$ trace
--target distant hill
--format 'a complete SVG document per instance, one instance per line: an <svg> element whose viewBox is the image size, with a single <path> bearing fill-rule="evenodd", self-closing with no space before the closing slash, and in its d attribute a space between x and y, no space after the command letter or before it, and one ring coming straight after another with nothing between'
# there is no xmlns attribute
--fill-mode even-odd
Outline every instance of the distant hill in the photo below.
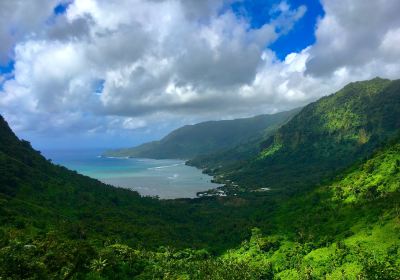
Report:
<svg viewBox="0 0 400 280"><path fill-rule="evenodd" d="M133 148L105 151L104 156L127 157L125 156L161 159L170 158L189 159L199 155L207 154L226 149L232 148L240 144L262 137L266 137L296 114L300 109L295 109L290 111L269 115L261 115L250 118L237 119L233 120L211 121L204 122L193 125L187 125L175 130L159 141L149 142Z"/></svg>
<svg viewBox="0 0 400 280"><path fill-rule="evenodd" d="M276 133L261 144L262 150L252 159L233 168L223 166L211 171L224 181L228 180L236 182L246 189L265 187L280 189L285 191L302 190L321 183L320 181L328 178L357 161L369 156L373 150L400 130L400 80L391 81L384 79L376 78L368 81L351 83L333 95L327 96L305 107L287 123L278 129ZM198 161L197 167L207 168L207 161Z"/></svg>

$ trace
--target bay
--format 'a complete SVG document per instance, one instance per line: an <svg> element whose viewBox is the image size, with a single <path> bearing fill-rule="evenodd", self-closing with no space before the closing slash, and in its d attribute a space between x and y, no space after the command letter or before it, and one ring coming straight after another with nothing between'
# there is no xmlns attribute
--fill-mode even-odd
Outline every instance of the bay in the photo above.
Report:
<svg viewBox="0 0 400 280"><path fill-rule="evenodd" d="M85 150L43 150L42 152L47 158L51 159L54 163L62 165L81 174L89 176L111 185L135 190L144 196L157 196L161 199L190 198L195 198L197 192L204 191L221 186L211 182L212 177L202 173L201 170L185 165L183 160L169 159L162 160L133 158L115 158L99 157L104 149L87 149Z"/></svg>

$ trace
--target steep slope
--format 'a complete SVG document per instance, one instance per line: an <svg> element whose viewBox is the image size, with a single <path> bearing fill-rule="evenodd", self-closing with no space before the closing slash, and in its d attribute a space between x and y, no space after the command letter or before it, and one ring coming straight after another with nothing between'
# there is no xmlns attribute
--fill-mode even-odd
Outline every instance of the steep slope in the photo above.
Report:
<svg viewBox="0 0 400 280"><path fill-rule="evenodd" d="M400 151L400 134L384 147L373 153L369 159L353 166L341 174L337 174L338 178L308 193L284 201L273 216L273 223L279 227L268 235L262 235L259 230L253 230L252 238L238 249L229 251L224 256L225 260L247 263L258 269L258 273L267 272L271 279L400 279Z"/></svg>
<svg viewBox="0 0 400 280"><path fill-rule="evenodd" d="M284 172L298 177L279 177L295 187L305 187L303 192L291 197L273 192L247 192L230 197L167 201L139 197L137 193L112 187L53 164L31 148L28 142L19 140L12 132L5 121L0 117L0 278L11 279L269 279L400 279L400 171L399 94L399 81L376 80L351 84L338 93L312 104L279 130L275 136L264 143L264 149L249 166L242 167L241 174L246 175L252 165L258 173L258 163L268 164L278 177ZM320 176L319 186L307 185L310 176ZM280 170L273 165L278 163L284 168ZM311 170L317 174L303 173ZM245 240L239 247L240 240Z"/></svg>
<svg viewBox="0 0 400 280"><path fill-rule="evenodd" d="M267 187L291 192L295 190L301 190L320 183L354 162L370 155L373 150L396 133L400 128L400 80L393 81L377 78L369 81L351 83L335 94L323 98L307 106L286 124L281 127L275 134L262 144L263 149L255 158L236 168L217 170L216 174L222 174L226 178L248 188Z"/></svg>
<svg viewBox="0 0 400 280"><path fill-rule="evenodd" d="M264 137L284 123L300 110L296 109L287 112L283 112L271 115L262 115L250 118L218 121L210 121L197 124L184 126L172 132L161 140L143 144L137 147L126 149L108 151L103 154L106 156L125 156L162 159L165 158L173 158L188 159L197 156L215 152L219 150L232 148L238 145L256 138Z"/></svg>
<svg viewBox="0 0 400 280"><path fill-rule="evenodd" d="M280 201L279 206L267 214L259 212L268 205L260 205L252 211L258 211L259 219L268 217L272 223L264 233L255 227L252 231L250 237L237 247L217 256L211 254L206 250L178 249L162 247L157 250L146 250L134 243L129 246L120 240L102 240L92 236L82 236L82 232L78 232L78 237L72 237L77 234L71 229L71 234L65 237L59 227L38 235L26 231L21 236L21 223L7 232L3 231L4 223L0 223L0 277L7 279L202 279L241 279L245 280L264 279L372 279L398 280L400 276L400 213L399 209L400 193L400 135L372 154L370 158L338 175L338 178L308 193L286 200ZM220 209L209 207L214 217L221 215ZM162 231L168 229L170 225L163 225ZM199 208L191 208L191 212L199 211ZM236 213L229 218L237 219ZM105 228L105 234L109 232L110 228ZM105 224L107 220L101 220L101 224ZM116 227L124 225L116 223ZM180 228L187 234L186 229Z"/></svg>
<svg viewBox="0 0 400 280"><path fill-rule="evenodd" d="M274 134L277 128L274 128L267 132L264 137L257 137L250 140L244 143L228 149L224 149L213 153L202 155L197 156L187 161L186 164L192 166L203 169L207 173L214 173L220 169L226 170L234 168L239 166L244 163L248 160L255 157L262 149L261 144L269 137Z"/></svg>
<svg viewBox="0 0 400 280"><path fill-rule="evenodd" d="M160 204L156 199L142 198L135 192L109 186L88 177L80 175L63 167L54 165L48 161L30 146L29 142L18 139L8 126L4 119L0 115L0 214L1 224L23 228L48 229L54 227L74 227L88 233L102 235L101 231L107 231L110 236L116 236L140 240L141 230L135 226L144 221L156 224L163 224L162 218L152 212L156 212ZM114 227L114 223L120 223L119 230ZM125 227L125 232L121 235L118 231ZM122 215L129 212L129 218ZM130 226L126 221L132 221ZM102 220L109 221L101 223Z"/></svg>
<svg viewBox="0 0 400 280"><path fill-rule="evenodd" d="M58 235L75 240L88 239L100 243L118 240L136 247L153 248L161 246L208 248L212 251L220 251L237 244L247 236L248 232L260 215L265 215L272 210L273 203L268 207L261 207L264 203L260 201L249 204L246 199L232 198L219 199L177 200L166 201L147 197L140 197L136 192L111 186L56 165L47 160L31 147L29 142L18 139L8 126L4 119L0 115L0 236L15 238L27 236L31 237L56 230ZM258 208L256 216L251 213Z"/></svg>

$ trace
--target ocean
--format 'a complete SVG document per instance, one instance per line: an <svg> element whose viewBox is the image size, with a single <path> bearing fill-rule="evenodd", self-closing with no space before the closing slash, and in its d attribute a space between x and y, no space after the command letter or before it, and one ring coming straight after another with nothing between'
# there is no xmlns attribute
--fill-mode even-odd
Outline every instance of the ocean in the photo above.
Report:
<svg viewBox="0 0 400 280"><path fill-rule="evenodd" d="M53 161L54 163L62 165L81 174L89 176L111 185L130 189L137 191L143 196L157 196L161 199L190 198L195 198L197 192L215 188L221 185L210 182L212 177L202 173L199 169L185 165L184 161L172 159L161 160L134 158L115 158L99 157L104 150L96 149L87 149L85 150L43 150L42 154Z"/></svg>

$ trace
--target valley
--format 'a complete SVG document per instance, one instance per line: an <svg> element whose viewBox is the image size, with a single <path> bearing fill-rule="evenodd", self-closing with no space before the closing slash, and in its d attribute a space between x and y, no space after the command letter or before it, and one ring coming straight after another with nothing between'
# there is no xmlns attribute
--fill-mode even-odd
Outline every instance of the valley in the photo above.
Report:
<svg viewBox="0 0 400 280"><path fill-rule="evenodd" d="M0 277L7 279L400 279L400 82L377 78L367 81L351 83L335 94L323 98L281 118L271 126L265 121L259 133L249 132L244 140L232 141L225 147L207 149L202 145L193 153L180 148L178 153L166 147L179 147L175 141L190 139L185 144L191 152L197 144L193 139L199 139L194 125L187 134L195 134L194 138L168 136L170 143L162 147L164 140L132 149L134 157L139 152L150 156L189 159L187 163L202 169L226 186L214 191L216 195L207 196L211 191L195 199L160 200L153 197L143 197L134 191L109 185L53 163L34 150L27 141L18 139L2 117L0 123ZM208 135L212 139L235 128L228 126ZM126 151L113 151L122 157Z"/></svg>

